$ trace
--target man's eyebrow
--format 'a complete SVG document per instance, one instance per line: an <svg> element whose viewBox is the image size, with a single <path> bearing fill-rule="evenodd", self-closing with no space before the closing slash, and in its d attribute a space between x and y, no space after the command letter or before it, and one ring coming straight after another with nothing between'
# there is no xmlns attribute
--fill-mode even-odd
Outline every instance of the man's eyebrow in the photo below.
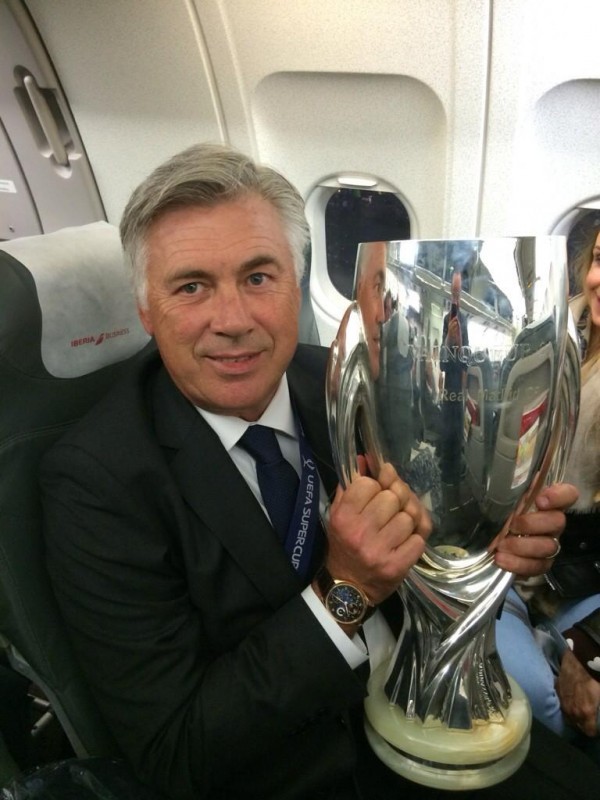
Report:
<svg viewBox="0 0 600 800"><path fill-rule="evenodd" d="M255 256L242 264L239 271L249 271L264 266L273 265L280 267L281 265L279 260L272 255L264 254L260 254Z"/></svg>
<svg viewBox="0 0 600 800"><path fill-rule="evenodd" d="M182 281L197 281L205 279L209 280L214 276L214 272L198 267L182 267L169 276L169 283L176 283ZM246 273L264 266L273 265L278 268L282 267L280 261L274 256L266 254L259 254L246 261L241 263L238 270L239 273Z"/></svg>
<svg viewBox="0 0 600 800"><path fill-rule="evenodd" d="M197 281L209 277L209 272L198 268L192 267L188 268L184 267L168 276L168 283L176 283L183 280L188 281Z"/></svg>

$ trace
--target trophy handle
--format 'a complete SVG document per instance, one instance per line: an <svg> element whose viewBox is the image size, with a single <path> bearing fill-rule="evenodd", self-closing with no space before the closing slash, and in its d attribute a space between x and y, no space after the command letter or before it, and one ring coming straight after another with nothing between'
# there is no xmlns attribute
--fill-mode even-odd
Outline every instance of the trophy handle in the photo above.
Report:
<svg viewBox="0 0 600 800"><path fill-rule="evenodd" d="M561 481L570 455L580 408L581 368L581 359L575 322L569 309L568 317L566 343L562 368L562 379L560 383L559 394L556 411L556 422L552 427L554 434L552 446L548 448L547 458L548 466L546 475L546 483L550 484Z"/></svg>
<svg viewBox="0 0 600 800"><path fill-rule="evenodd" d="M371 474L377 476L384 462L378 432L374 385L370 367L368 348L358 306L354 301L347 310L340 325L338 336L331 346L326 379L326 393L328 422L335 466L341 485L345 488L359 473L356 440L358 432L362 441Z"/></svg>

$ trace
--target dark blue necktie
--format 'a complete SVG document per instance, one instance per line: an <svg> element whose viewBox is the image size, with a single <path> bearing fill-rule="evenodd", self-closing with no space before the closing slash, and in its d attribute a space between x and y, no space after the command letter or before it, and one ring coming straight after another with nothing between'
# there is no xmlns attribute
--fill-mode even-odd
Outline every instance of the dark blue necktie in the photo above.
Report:
<svg viewBox="0 0 600 800"><path fill-rule="evenodd" d="M299 483L297 474L292 466L283 456L273 429L260 425L251 425L237 443L248 451L256 461L257 477L263 501L273 526L282 542L286 539L297 496Z"/></svg>

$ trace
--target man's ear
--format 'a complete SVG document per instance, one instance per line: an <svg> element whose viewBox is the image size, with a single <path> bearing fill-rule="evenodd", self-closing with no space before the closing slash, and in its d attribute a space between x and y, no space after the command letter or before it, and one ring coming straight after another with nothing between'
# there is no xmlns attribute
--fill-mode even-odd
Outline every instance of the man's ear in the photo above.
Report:
<svg viewBox="0 0 600 800"><path fill-rule="evenodd" d="M137 307L138 315L144 328L149 335L153 337L153 327L148 309L143 307L138 304Z"/></svg>

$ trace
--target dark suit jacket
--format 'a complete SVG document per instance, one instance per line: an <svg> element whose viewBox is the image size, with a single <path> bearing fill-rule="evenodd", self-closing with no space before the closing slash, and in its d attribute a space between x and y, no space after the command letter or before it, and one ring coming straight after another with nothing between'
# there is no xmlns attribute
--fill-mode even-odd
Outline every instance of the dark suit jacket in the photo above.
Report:
<svg viewBox="0 0 600 800"><path fill-rule="evenodd" d="M132 373L48 454L43 470L49 566L54 587L88 680L120 745L142 778L175 800L314 799L330 797L329 787L356 768L356 746L348 721L353 709L360 711L365 690L300 597L301 586L256 500L210 428L173 386L156 354L142 356ZM450 793L451 799L522 800L540 796L551 800L586 799L600 774L591 761L534 721L531 752L526 762L509 780L483 791ZM326 350L301 347L288 371L289 386L329 492L335 485L326 425L323 389ZM365 798L439 798L440 792L409 784L380 765L358 730L358 779Z"/></svg>
<svg viewBox="0 0 600 800"><path fill-rule="evenodd" d="M302 587L259 505L213 431L171 382L156 352L140 359L134 371L46 456L42 474L49 572L81 664L117 741L142 778L176 798L311 798L352 770L355 756L345 712L360 703L366 691L300 597ZM337 482L331 459L325 411L324 378L327 350L301 345L288 371L289 387L328 493Z"/></svg>

